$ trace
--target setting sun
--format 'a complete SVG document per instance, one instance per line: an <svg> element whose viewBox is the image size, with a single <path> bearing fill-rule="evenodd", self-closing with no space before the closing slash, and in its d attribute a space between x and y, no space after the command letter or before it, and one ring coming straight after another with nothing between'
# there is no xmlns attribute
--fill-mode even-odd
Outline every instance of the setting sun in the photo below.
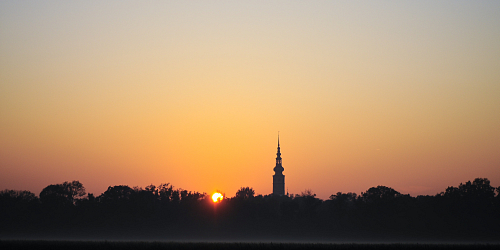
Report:
<svg viewBox="0 0 500 250"><path fill-rule="evenodd" d="M219 202L223 199L223 195L220 193L217 192L213 194L212 197L213 202Z"/></svg>

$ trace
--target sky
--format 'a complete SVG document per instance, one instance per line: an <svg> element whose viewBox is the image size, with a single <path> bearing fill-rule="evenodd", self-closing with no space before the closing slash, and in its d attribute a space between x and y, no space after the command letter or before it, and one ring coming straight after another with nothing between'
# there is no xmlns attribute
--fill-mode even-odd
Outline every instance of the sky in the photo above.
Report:
<svg viewBox="0 0 500 250"><path fill-rule="evenodd" d="M493 186L500 186L500 1L0 1L0 189L29 190L37 194L47 185L79 180L89 192L97 196L113 185L144 186L166 183L185 190L210 193L218 189L231 198L240 187L252 187L257 194L271 194L279 130L286 190L294 195L310 188L321 200L339 192L363 192L371 187L382 185L413 196L433 195L478 177L488 178Z"/></svg>

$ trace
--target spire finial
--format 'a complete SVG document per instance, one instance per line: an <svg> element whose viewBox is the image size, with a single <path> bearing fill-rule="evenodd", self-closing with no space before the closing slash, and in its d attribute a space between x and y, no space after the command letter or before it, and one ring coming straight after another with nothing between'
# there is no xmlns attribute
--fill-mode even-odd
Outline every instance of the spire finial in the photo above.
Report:
<svg viewBox="0 0 500 250"><path fill-rule="evenodd" d="M278 133L278 148L280 146L279 143L279 130Z"/></svg>

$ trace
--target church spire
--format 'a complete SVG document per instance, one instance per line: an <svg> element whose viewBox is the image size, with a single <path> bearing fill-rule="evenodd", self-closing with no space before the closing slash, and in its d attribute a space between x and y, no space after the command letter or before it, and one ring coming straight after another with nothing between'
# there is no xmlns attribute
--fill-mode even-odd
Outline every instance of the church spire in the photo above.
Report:
<svg viewBox="0 0 500 250"><path fill-rule="evenodd" d="M280 149L279 138L279 131L278 133L278 146L277 150L276 167L275 166L274 171L278 170L279 171L284 171L279 169L283 169L282 166L282 161Z"/></svg>
<svg viewBox="0 0 500 250"><path fill-rule="evenodd" d="M279 130L278 132L278 152L280 155L280 149L279 136Z"/></svg>
<svg viewBox="0 0 500 250"><path fill-rule="evenodd" d="M278 195L285 195L284 184L284 180L285 176L283 174L284 169L282 165L282 161L280 149L279 136L279 131L278 134L278 146L277 151L276 164L273 170L274 170L275 174L273 176L273 194Z"/></svg>

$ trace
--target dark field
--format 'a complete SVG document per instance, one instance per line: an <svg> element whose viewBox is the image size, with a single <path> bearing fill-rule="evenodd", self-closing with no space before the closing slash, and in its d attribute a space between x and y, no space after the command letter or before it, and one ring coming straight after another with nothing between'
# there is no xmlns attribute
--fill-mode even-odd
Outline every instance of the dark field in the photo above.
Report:
<svg viewBox="0 0 500 250"><path fill-rule="evenodd" d="M433 249L499 249L500 244L405 244L401 243L385 244L365 244L347 243L337 244L315 243L225 243L215 242L211 243L193 242L137 242L103 241L34 241L11 240L7 241L0 241L0 249L4 250L17 249L37 249L70 250L91 249L95 250L104 249L108 250L117 249L151 250L160 249L255 249Z"/></svg>

